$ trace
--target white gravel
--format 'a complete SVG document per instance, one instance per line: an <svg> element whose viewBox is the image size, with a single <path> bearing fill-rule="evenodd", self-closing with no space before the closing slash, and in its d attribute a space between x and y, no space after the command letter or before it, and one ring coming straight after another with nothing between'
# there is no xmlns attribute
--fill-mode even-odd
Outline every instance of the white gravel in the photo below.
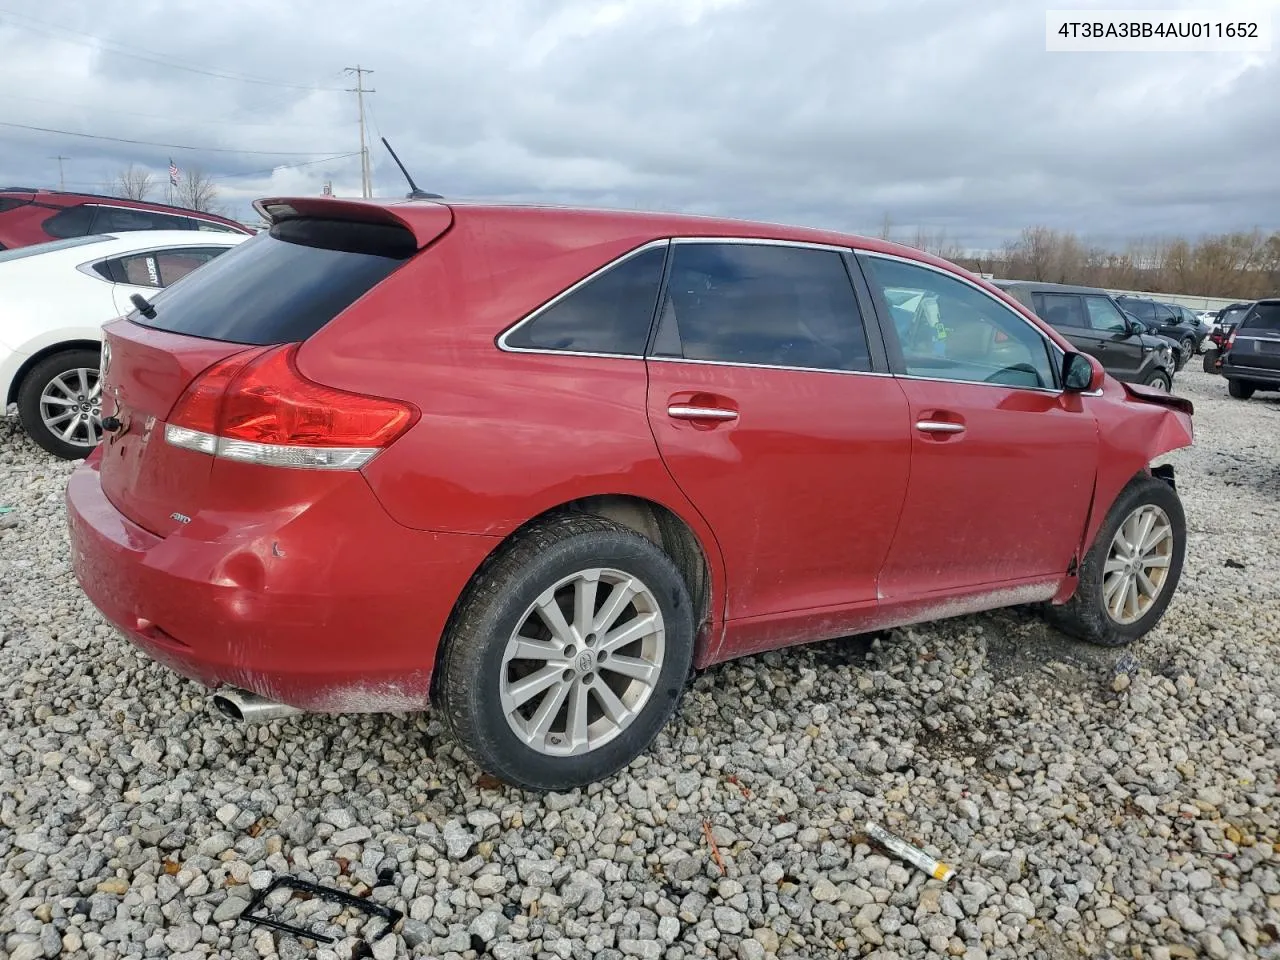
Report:
<svg viewBox="0 0 1280 960"><path fill-rule="evenodd" d="M622 777L580 793L537 797L481 784L433 717L298 718L255 728L231 725L208 707L202 689L148 662L111 632L79 593L69 568L61 497L68 466L43 455L6 422L0 433L0 555L0 948L10 957L349 957L361 922L319 899L280 908L341 937L332 947L301 942L235 920L251 893L285 872L362 891L407 913L396 935L375 942L374 957L518 958L929 956L997 957L1280 957L1280 646L1280 400L1230 401L1223 380L1188 370L1177 387L1197 402L1197 447L1173 456L1191 527L1188 560L1180 590L1161 628L1125 652L1067 643L1022 613L1004 612L901 631L876 644L857 639L753 658L704 674L656 748ZM871 818L957 867L946 886L869 848L858 835ZM705 820L726 868L722 875L703 836Z"/></svg>

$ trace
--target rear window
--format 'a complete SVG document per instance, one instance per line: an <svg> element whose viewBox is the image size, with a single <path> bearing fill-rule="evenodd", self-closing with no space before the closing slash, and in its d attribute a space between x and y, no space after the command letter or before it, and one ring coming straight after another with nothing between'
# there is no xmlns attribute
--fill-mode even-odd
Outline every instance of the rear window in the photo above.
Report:
<svg viewBox="0 0 1280 960"><path fill-rule="evenodd" d="M1275 303L1258 303L1252 312L1241 325L1241 329L1256 330L1263 330L1271 332L1280 332L1280 302Z"/></svg>
<svg viewBox="0 0 1280 960"><path fill-rule="evenodd" d="M261 345L299 341L308 338L390 274L416 251L416 243L410 231L398 226L340 221L299 219L282 222L248 240L151 298L157 314L149 321L135 311L128 316L134 322L170 332L226 342Z"/></svg>
<svg viewBox="0 0 1280 960"><path fill-rule="evenodd" d="M29 198L0 197L0 214L31 203L33 201Z"/></svg>

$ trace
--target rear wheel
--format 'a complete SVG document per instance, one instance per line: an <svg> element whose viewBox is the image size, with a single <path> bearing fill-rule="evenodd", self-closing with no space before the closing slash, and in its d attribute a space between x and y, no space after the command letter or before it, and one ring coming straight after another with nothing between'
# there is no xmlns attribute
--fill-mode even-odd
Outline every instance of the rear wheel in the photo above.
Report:
<svg viewBox="0 0 1280 960"><path fill-rule="evenodd" d="M1228 392L1231 397L1239 399L1249 399L1255 391L1254 385L1245 381L1232 379L1228 381Z"/></svg>
<svg viewBox="0 0 1280 960"><path fill-rule="evenodd" d="M1214 374L1218 373L1217 366L1217 362L1220 352L1215 348L1210 348L1204 353L1203 362L1203 368L1204 372Z"/></svg>
<svg viewBox="0 0 1280 960"><path fill-rule="evenodd" d="M450 731L482 769L515 786L541 790L565 790L611 776L643 752L674 713L691 669L695 623L687 587L671 559L650 541L626 527L599 518L579 516L551 521L519 536L477 575L444 640L437 700Z"/></svg>
<svg viewBox="0 0 1280 960"><path fill-rule="evenodd" d="M1186 534L1185 516L1178 495L1169 483L1145 474L1132 481L1117 498L1081 566L1076 593L1066 604L1046 608L1048 620L1062 631L1080 639L1106 646L1123 646L1152 630L1167 608L1179 580L1185 552Z"/></svg>
<svg viewBox="0 0 1280 960"><path fill-rule="evenodd" d="M1161 370L1157 370L1150 373L1144 381L1144 384L1155 389L1166 393L1171 391L1171 379L1168 374Z"/></svg>
<svg viewBox="0 0 1280 960"><path fill-rule="evenodd" d="M1179 344L1178 358L1176 365L1177 369L1181 370L1196 352L1196 343L1193 337L1187 336L1182 339Z"/></svg>
<svg viewBox="0 0 1280 960"><path fill-rule="evenodd" d="M101 401L99 377L100 353L96 350L77 348L56 353L40 361L25 375L18 392L18 409L20 421L30 437L45 450L63 459L78 459L86 457L101 439Z"/></svg>

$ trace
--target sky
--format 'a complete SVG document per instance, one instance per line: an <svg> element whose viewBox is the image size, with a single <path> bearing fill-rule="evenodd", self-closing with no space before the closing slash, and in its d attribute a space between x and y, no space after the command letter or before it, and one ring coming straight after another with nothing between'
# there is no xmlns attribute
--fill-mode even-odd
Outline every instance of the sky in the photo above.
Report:
<svg viewBox="0 0 1280 960"><path fill-rule="evenodd" d="M878 234L887 220L898 240L922 230L968 249L994 249L1031 225L1050 226L1110 247L1141 239L1280 227L1280 42L1268 53L1048 53L1045 48L1045 8L1216 8L1215 0L1112 3L939 0L420 0L415 4L382 0L218 0L0 0L0 122L174 146L116 142L0 125L0 185L59 186L59 154L67 189L99 190L128 164L150 168L163 186L169 161L213 175L228 213L254 220L249 204L257 197L320 193L328 179L339 196L360 195L359 138L352 66L365 66L375 196L402 197L408 188L377 137L387 136L422 188L449 196L694 212ZM1280 28L1280 0L1240 0L1231 8L1268 12Z"/></svg>

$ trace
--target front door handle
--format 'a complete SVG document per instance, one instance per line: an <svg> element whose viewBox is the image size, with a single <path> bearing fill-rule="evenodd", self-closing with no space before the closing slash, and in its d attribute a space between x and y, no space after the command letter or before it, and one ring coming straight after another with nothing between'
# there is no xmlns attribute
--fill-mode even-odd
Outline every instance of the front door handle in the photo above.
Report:
<svg viewBox="0 0 1280 960"><path fill-rule="evenodd" d="M917 430L927 433L948 434L956 434L964 432L965 428L962 424L952 422L931 420L921 420L916 422L915 426Z"/></svg>
<svg viewBox="0 0 1280 960"><path fill-rule="evenodd" d="M718 407L700 406L684 404L673 404L668 407L668 416L674 419L695 420L731 421L738 419L738 413L734 410Z"/></svg>

